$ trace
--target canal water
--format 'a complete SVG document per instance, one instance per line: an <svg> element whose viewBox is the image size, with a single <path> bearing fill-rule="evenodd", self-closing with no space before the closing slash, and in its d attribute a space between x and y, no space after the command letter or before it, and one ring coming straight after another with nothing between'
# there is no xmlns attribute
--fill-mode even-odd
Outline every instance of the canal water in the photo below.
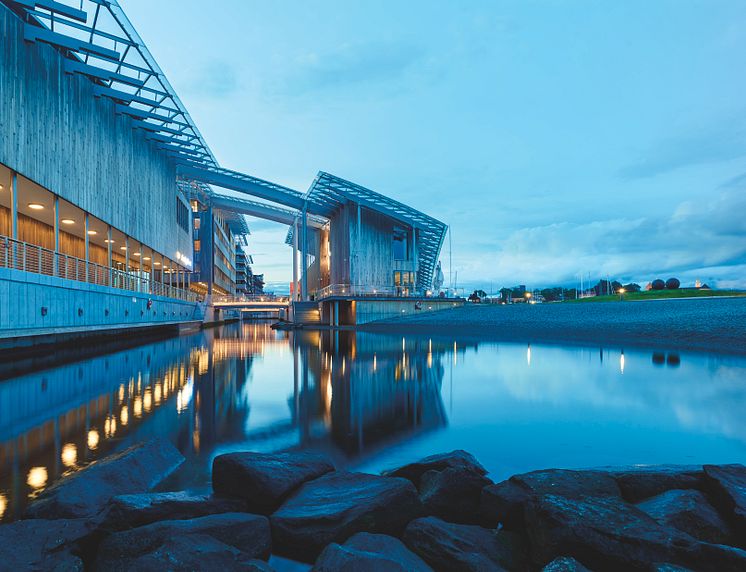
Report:
<svg viewBox="0 0 746 572"><path fill-rule="evenodd" d="M5 522L19 516L27 503L55 481L108 454L155 435L171 440L188 460L162 489L208 491L211 460L219 453L244 450L267 451L310 449L328 453L338 466L377 472L433 453L462 448L474 453L497 481L516 473L542 468L667 463L746 462L746 358L740 357L614 347L588 347L486 342L455 338L326 331L278 332L265 323L239 323L74 362L59 354L60 363L0 381L0 516Z"/></svg>

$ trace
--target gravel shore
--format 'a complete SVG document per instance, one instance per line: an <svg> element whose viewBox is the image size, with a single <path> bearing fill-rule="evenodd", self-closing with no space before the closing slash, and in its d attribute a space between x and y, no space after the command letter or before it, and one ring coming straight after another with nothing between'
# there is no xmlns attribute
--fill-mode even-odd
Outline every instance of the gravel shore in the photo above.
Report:
<svg viewBox="0 0 746 572"><path fill-rule="evenodd" d="M503 341L626 345L657 348L706 351L735 354L746 354L746 298L661 300L646 302L628 302L569 304L557 303L539 304L491 305L469 304L463 307L431 313L417 314L367 324L359 328L368 331L417 333L431 335L455 335Z"/></svg>

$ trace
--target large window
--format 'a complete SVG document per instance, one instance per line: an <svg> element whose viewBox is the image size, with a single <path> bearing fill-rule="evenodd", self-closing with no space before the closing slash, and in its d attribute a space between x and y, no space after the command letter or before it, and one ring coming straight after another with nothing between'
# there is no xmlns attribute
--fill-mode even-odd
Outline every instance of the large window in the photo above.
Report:
<svg viewBox="0 0 746 572"><path fill-rule="evenodd" d="M392 241L392 251L394 260L408 260L408 238L406 229L396 228L394 230Z"/></svg>
<svg viewBox="0 0 746 572"><path fill-rule="evenodd" d="M188 232L189 230L189 209L177 196L176 201L176 206L177 224L184 230Z"/></svg>

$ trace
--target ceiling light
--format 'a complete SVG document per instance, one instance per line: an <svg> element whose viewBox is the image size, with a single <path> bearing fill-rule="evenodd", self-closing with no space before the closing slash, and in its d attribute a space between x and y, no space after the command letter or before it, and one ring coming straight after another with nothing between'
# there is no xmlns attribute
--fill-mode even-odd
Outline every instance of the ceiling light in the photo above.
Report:
<svg viewBox="0 0 746 572"><path fill-rule="evenodd" d="M0 190L3 190L4 188L4 187L1 183L0 185Z"/></svg>
<svg viewBox="0 0 746 572"><path fill-rule="evenodd" d="M132 254L137 257L141 256L141 253L140 252L136 252Z"/></svg>
<svg viewBox="0 0 746 572"><path fill-rule="evenodd" d="M87 233L89 235L96 235L97 233L97 231L95 230L88 230Z"/></svg>
<svg viewBox="0 0 746 572"><path fill-rule="evenodd" d="M150 261L151 259L151 257L143 257L143 260L146 261Z"/></svg>
<svg viewBox="0 0 746 572"><path fill-rule="evenodd" d="M33 210L42 210L45 208L44 205L37 203L29 203L27 207Z"/></svg>
<svg viewBox="0 0 746 572"><path fill-rule="evenodd" d="M105 243L109 244L113 244L115 241L112 239L105 239Z"/></svg>
<svg viewBox="0 0 746 572"><path fill-rule="evenodd" d="M75 223L76 222L72 219L67 218L65 219L61 219L60 223L67 225L71 225Z"/></svg>
<svg viewBox="0 0 746 572"><path fill-rule="evenodd" d="M122 246L121 245L120 250L127 250L127 246Z"/></svg>
<svg viewBox="0 0 746 572"><path fill-rule="evenodd" d="M156 266L160 266L161 264L161 263L156 261L155 263L154 261L154 265Z"/></svg>

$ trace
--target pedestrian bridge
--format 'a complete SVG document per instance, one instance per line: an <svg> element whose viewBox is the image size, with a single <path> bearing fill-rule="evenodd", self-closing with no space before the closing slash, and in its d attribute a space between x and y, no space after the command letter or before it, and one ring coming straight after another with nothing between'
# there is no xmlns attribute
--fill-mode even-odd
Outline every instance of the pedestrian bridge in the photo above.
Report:
<svg viewBox="0 0 746 572"><path fill-rule="evenodd" d="M216 309L237 311L245 315L256 317L275 317L279 318L284 312L285 316L290 302L289 297L262 296L256 297L217 296L213 298L212 304Z"/></svg>

